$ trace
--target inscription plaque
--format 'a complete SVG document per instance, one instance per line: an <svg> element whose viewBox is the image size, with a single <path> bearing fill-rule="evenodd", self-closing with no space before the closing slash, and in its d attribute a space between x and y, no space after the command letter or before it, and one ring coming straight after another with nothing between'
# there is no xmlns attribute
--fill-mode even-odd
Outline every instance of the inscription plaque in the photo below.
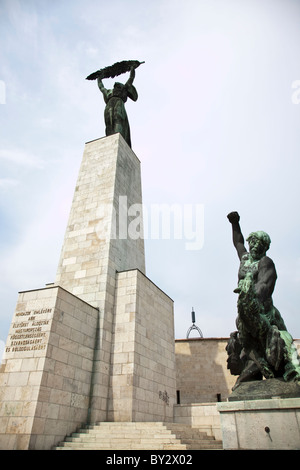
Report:
<svg viewBox="0 0 300 470"><path fill-rule="evenodd" d="M11 353L34 351L41 351L46 349L50 328L50 320L49 315L53 313L54 308L44 308L42 309L38 309L16 312L11 327L7 340L5 351L5 356L9 358Z"/></svg>

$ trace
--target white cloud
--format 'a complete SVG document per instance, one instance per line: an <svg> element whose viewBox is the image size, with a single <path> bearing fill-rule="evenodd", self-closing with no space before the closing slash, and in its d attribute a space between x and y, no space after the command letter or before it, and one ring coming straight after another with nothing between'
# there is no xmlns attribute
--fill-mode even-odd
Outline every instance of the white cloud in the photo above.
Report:
<svg viewBox="0 0 300 470"><path fill-rule="evenodd" d="M8 19L11 23L12 27L17 31L20 31L23 37L23 40L27 38L31 41L33 37L35 37L37 30L38 20L37 11L33 8L33 4L31 1L28 5L29 8L24 8L23 2L19 0L4 0L5 5L8 13Z"/></svg>
<svg viewBox="0 0 300 470"><path fill-rule="evenodd" d="M19 185L19 181L15 179L11 178L0 178L0 189L5 191L8 190L9 190Z"/></svg>
<svg viewBox="0 0 300 470"><path fill-rule="evenodd" d="M21 149L0 149L0 161L3 160L10 163L10 164L28 167L39 169L43 169L45 165L44 161L40 158L36 156Z"/></svg>
<svg viewBox="0 0 300 470"><path fill-rule="evenodd" d="M40 126L43 128L47 129L51 129L53 126L54 122L53 118L49 117L43 117L45 118L41 118L40 122Z"/></svg>

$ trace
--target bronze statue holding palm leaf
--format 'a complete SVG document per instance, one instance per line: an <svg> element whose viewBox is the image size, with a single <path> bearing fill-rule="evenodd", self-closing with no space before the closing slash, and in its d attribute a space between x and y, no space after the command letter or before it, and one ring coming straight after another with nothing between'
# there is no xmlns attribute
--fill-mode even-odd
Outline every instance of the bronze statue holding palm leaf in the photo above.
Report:
<svg viewBox="0 0 300 470"><path fill-rule="evenodd" d="M104 114L106 129L106 136L108 136L119 132L123 137L129 146L131 147L131 142L130 129L127 114L125 108L125 103L128 97L134 101L138 100L138 94L136 88L132 85L135 77L135 69L144 62L140 62L136 60L132 60L130 61L126 61L118 62L113 65L97 71L87 77L88 80L93 80L97 79L99 88L103 95L106 105ZM106 78L114 78L114 77L130 71L130 76L125 85L119 82L115 82L113 89L106 89L103 84L102 80Z"/></svg>

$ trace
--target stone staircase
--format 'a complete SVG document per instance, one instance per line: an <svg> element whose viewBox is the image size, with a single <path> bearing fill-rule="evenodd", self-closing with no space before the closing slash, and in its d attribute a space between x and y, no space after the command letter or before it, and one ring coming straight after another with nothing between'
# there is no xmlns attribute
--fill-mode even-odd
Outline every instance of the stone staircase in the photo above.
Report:
<svg viewBox="0 0 300 470"><path fill-rule="evenodd" d="M222 442L217 440L212 436L208 436L207 433L201 431L188 425L177 423L149 422L103 422L99 424L88 426L74 433L53 449L58 450L211 450L222 449Z"/></svg>

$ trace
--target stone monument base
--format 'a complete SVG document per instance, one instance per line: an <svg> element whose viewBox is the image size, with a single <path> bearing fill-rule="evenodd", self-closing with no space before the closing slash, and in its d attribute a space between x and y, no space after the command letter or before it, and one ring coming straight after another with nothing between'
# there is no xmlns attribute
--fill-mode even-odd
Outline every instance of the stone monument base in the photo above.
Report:
<svg viewBox="0 0 300 470"><path fill-rule="evenodd" d="M234 390L228 398L228 401L234 401L255 400L275 398L300 398L300 384L297 382L286 382L281 378L273 378L273 379L245 382L240 384L238 388Z"/></svg>
<svg viewBox="0 0 300 470"><path fill-rule="evenodd" d="M3 363L0 368L0 450L50 449L79 427L91 422L93 406L98 399L94 394L93 378L96 365L95 350L99 320L99 310L59 286L54 286L20 293L7 341ZM137 269L116 273L114 325L112 336L110 362L110 382L106 421L172 421L176 392L174 337L173 301Z"/></svg>
<svg viewBox="0 0 300 470"><path fill-rule="evenodd" d="M295 450L300 449L300 399L299 392L300 386L296 383L286 383L279 379L268 379L270 380L255 381L242 384L232 393L227 402L218 403L217 408L220 414L223 443L223 448L229 450Z"/></svg>

